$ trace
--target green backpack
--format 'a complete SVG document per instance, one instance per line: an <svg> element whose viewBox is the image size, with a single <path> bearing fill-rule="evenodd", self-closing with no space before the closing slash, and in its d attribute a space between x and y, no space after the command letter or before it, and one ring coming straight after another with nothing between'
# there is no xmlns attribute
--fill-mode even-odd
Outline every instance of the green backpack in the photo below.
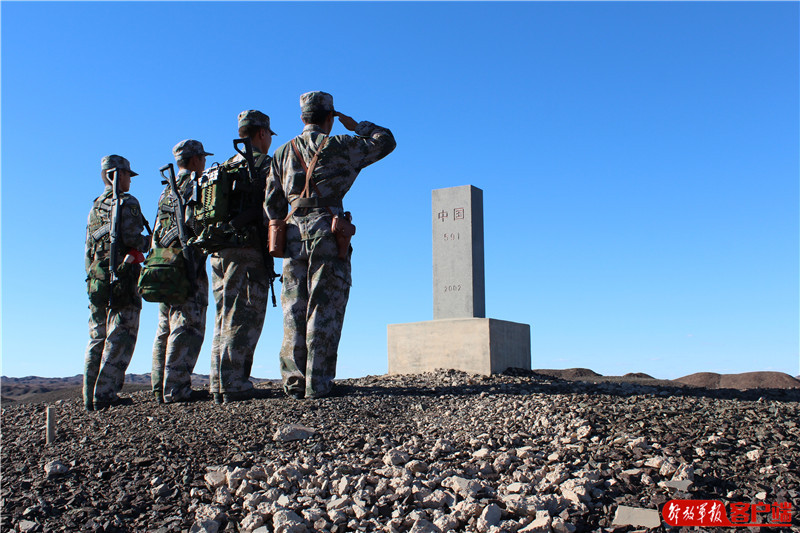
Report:
<svg viewBox="0 0 800 533"><path fill-rule="evenodd" d="M110 278L110 270L108 257L92 261L86 280L89 299L92 304L97 307L104 307L109 306L113 309L125 307L134 303L136 296L136 288L134 287L135 277L132 273L133 268L130 264L122 262L117 269L118 282L112 289Z"/></svg>
<svg viewBox="0 0 800 533"><path fill-rule="evenodd" d="M191 284L187 278L185 260L182 253L181 248L174 247L166 248L157 247L152 249L148 257L144 261L138 281L138 291L144 300L151 302L161 302L172 305L183 304L191 293Z"/></svg>
<svg viewBox="0 0 800 533"><path fill-rule="evenodd" d="M215 164L196 181L196 202L194 206L192 226L197 236L188 242L210 253L226 248L244 245L249 241L246 233L237 232L228 224L257 194L252 185L248 165L245 159L230 161L220 164ZM267 156L263 153L254 162L256 168L260 167Z"/></svg>

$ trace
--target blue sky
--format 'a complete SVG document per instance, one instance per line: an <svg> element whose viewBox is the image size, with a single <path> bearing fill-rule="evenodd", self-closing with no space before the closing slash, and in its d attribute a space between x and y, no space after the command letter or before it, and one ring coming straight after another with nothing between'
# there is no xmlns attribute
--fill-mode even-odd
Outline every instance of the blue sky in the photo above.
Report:
<svg viewBox="0 0 800 533"><path fill-rule="evenodd" d="M531 324L533 368L587 367L608 376L638 371L669 379L700 371L728 373L771 369L798 375L798 281L799 13L798 2L438 3L1 2L1 35L2 375L68 376L81 373L88 332L82 246L90 202L102 191L98 163L106 153L124 154L138 173L131 188L152 223L161 187L157 168L172 161L171 148L182 139L198 138L219 162L232 155L237 113L253 107L271 115L275 149L300 132L298 96L311 89L331 92L340 111L391 128L399 146L388 158L364 170L344 202L357 224L351 293L339 355L339 378L387 372L386 325L432 319L431 189L471 184L484 190L487 317ZM269 308L252 375L277 379L282 328L279 308ZM157 305L145 303L131 373L149 372ZM207 336L195 372L208 373L213 312L209 312Z"/></svg>

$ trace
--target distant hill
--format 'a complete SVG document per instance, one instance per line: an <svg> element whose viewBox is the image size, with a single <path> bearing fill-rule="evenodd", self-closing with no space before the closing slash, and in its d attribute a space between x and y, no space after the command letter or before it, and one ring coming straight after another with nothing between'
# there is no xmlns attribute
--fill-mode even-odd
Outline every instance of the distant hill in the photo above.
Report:
<svg viewBox="0 0 800 533"><path fill-rule="evenodd" d="M0 402L35 402L50 401L65 398L79 397L82 393L83 375L76 375L71 377L59 378L53 378L30 376L17 378L4 376L0 378ZM125 386L123 390L130 391L149 389L151 384L150 373L144 374L127 374L125 378ZM192 383L195 388L207 388L209 383L209 375L192 374ZM270 380L259 378L251 378L253 382L257 383Z"/></svg>
<svg viewBox="0 0 800 533"><path fill-rule="evenodd" d="M735 374L722 374L707 372L696 373L679 378L675 380L686 385L711 389L718 389L722 388L743 390L761 388L785 389L800 388L800 380L782 372L760 371Z"/></svg>
<svg viewBox="0 0 800 533"><path fill-rule="evenodd" d="M696 373L673 380L658 379L644 373L627 373L622 376L604 376L587 368L572 368L568 369L537 369L532 372L571 381L610 382L628 382L661 386L672 385L704 388L709 389L791 389L800 388L800 379L781 372L751 372L736 374L722 374L707 372ZM7 403L28 403L51 402L61 399L77 398L82 395L83 375L61 378L49 378L30 376L18 378L8 377L0 377L0 401ZM150 374L126 374L124 391L129 392L150 389ZM209 375L192 374L192 383L195 388L208 388ZM280 381L260 378L250 378L256 383L268 381Z"/></svg>

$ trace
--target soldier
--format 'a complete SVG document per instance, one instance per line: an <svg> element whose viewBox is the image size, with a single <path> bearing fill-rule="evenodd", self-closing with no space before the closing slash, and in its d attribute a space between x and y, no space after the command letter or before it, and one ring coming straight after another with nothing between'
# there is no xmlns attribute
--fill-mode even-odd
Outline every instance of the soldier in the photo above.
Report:
<svg viewBox="0 0 800 533"><path fill-rule="evenodd" d="M194 268L196 284L193 291L184 303L175 305L163 303L159 304L159 320L153 350L153 366L151 376L152 389L158 402L172 403L189 401L192 397L191 374L195 366L204 338L208 300L208 277L206 271L206 257L202 250L195 249L194 256L195 263ZM205 151L201 142L194 140L183 140L172 149L179 169L175 182L185 203L189 201L193 191L192 172L199 176L203 173L207 156L214 155ZM168 185L160 197L154 233L154 246L181 248L177 227L178 207L172 198L170 186ZM195 236L190 225L186 224L187 238Z"/></svg>
<svg viewBox="0 0 800 533"><path fill-rule="evenodd" d="M229 222L238 237L228 245L211 255L212 288L216 306L215 325L211 356L210 389L217 403L227 403L252 398L253 386L250 377L255 349L263 327L273 266L272 258L265 253L265 234L263 206L266 177L272 159L267 155L274 133L271 129L269 117L258 110L245 110L238 115L239 137L250 139L258 182L250 184L252 190L243 197L242 210ZM237 154L225 163L241 161L243 156Z"/></svg>
<svg viewBox="0 0 800 533"><path fill-rule="evenodd" d="M117 397L123 386L125 373L133 353L138 333L139 319L142 304L136 286L143 254L149 249L150 237L141 234L146 224L137 199L128 193L132 177L138 174L132 171L128 160L118 155L109 155L101 159L101 177L105 185L104 193L95 199L88 217L85 250L85 262L90 314L89 324L90 338L86 351L83 390L84 405L88 411L103 409L111 405L130 404L131 400ZM109 271L114 203L113 177L107 173L115 168L119 201L118 231L115 240L118 283L111 285Z"/></svg>
<svg viewBox="0 0 800 533"><path fill-rule="evenodd" d="M305 126L301 135L276 150L268 180L265 207L269 220L287 218L289 203L294 208L286 226L286 257L283 264L282 306L284 315L284 334L280 357L281 373L286 394L295 398L319 398L331 394L336 369L337 353L351 281L351 247L340 250L331 226L333 216L344 216L342 200L361 170L391 153L397 144L390 130L366 121L358 123L350 117L334 110L332 95L322 92L309 92L300 97L301 117ZM336 116L347 130L355 132L358 136L342 135L328 137ZM310 184L306 185L306 169L319 151L319 156ZM307 186L311 199L300 198Z"/></svg>

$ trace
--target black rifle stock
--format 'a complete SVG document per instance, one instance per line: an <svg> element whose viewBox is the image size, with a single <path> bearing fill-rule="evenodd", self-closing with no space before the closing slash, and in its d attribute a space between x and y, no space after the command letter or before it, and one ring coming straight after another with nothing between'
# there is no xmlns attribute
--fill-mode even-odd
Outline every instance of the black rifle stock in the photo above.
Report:
<svg viewBox="0 0 800 533"><path fill-rule="evenodd" d="M112 203L110 217L110 225L109 269L110 275L109 308L113 305L113 298L115 286L118 284L119 278L117 272L118 266L118 250L119 234L121 227L119 219L121 210L121 199L119 193L118 168L111 168L106 171L106 177L111 182L112 188Z"/></svg>
<svg viewBox="0 0 800 533"><path fill-rule="evenodd" d="M193 292L197 290L196 269L196 263L194 253L194 249L188 242L188 238L185 220L185 205L181 194L177 186L173 163L159 168L161 175L170 188L171 195L177 208L175 219L177 229L183 257L185 262L187 277L192 287ZM169 174L164 174L169 170Z"/></svg>
<svg viewBox="0 0 800 533"><path fill-rule="evenodd" d="M272 294L272 299L273 307L276 307L276 298L274 288L274 280L279 276L274 271L274 259L269 255L267 247L267 238L263 221L257 224L257 232L260 243L259 243L265 266L268 272L270 287ZM258 183L254 157L253 158L252 144L249 138L233 139L233 144L235 151L241 155L247 163L249 173L251 182L254 186ZM239 149L239 145L244 145L244 151ZM252 190L247 193L253 194Z"/></svg>

